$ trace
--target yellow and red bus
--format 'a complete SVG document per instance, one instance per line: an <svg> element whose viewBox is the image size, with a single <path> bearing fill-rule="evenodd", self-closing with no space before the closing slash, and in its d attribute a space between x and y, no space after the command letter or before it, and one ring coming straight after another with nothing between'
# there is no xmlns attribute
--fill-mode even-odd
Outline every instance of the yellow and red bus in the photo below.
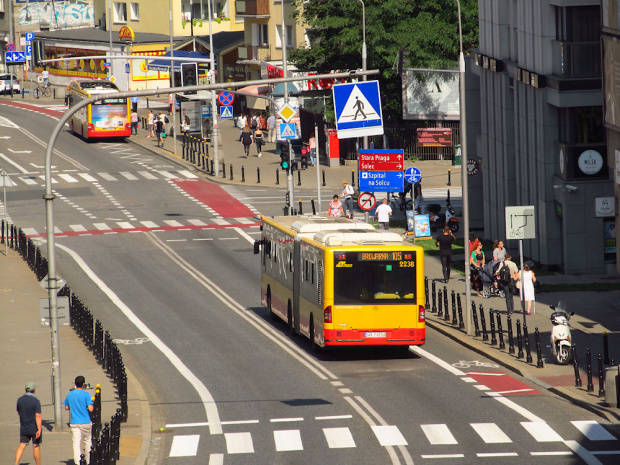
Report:
<svg viewBox="0 0 620 465"><path fill-rule="evenodd" d="M81 101L99 94L110 94L110 96L87 106L81 109L73 115L69 121L69 125L74 134L81 135L84 139L95 138L113 138L130 137L131 132L130 117L130 102L128 98L118 98L113 95L120 92L119 88L112 82L103 80L73 80L67 88L67 96L69 109Z"/></svg>
<svg viewBox="0 0 620 465"><path fill-rule="evenodd" d="M337 346L420 345L425 344L424 271L424 256L422 248L402 240L400 235L387 231L377 231L370 225L345 218L310 216L280 216L262 219L261 239L255 242L254 252L261 255L261 301L271 315L283 319L288 325L289 331L309 338L313 347Z"/></svg>

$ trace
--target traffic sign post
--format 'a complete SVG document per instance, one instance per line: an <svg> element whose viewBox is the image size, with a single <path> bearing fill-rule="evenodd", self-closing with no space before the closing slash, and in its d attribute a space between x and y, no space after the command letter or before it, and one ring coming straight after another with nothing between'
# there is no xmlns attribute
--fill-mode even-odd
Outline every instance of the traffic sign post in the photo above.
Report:
<svg viewBox="0 0 620 465"><path fill-rule="evenodd" d="M6 54L6 62L7 66L9 65L22 64L26 62L26 57L25 52L7 51Z"/></svg>
<svg viewBox="0 0 620 465"><path fill-rule="evenodd" d="M234 100L234 96L231 92L223 91L218 94L218 100L221 106L228 106L233 105Z"/></svg>
<svg viewBox="0 0 620 465"><path fill-rule="evenodd" d="M359 186L360 190L366 190L370 192L403 192L403 168L404 150L365 149L359 150Z"/></svg>
<svg viewBox="0 0 620 465"><path fill-rule="evenodd" d="M414 167L410 167L412 168L408 168L405 172L405 180L411 184L415 184L421 180L421 174L420 170Z"/></svg>
<svg viewBox="0 0 620 465"><path fill-rule="evenodd" d="M404 176L402 171L360 171L359 189L374 192L403 192L403 180Z"/></svg>
<svg viewBox="0 0 620 465"><path fill-rule="evenodd" d="M292 139L296 138L296 134L295 127L294 123L282 123L279 125L280 139Z"/></svg>
<svg viewBox="0 0 620 465"><path fill-rule="evenodd" d="M230 106L221 106L220 109L220 118L223 119L232 119L233 117L232 107Z"/></svg>
<svg viewBox="0 0 620 465"><path fill-rule="evenodd" d="M339 139L379 135L384 135L381 104L378 81L366 81L355 83L333 85L333 94L337 133Z"/></svg>
<svg viewBox="0 0 620 465"><path fill-rule="evenodd" d="M359 194L358 201L358 206L364 211L369 211L375 208L377 202L374 194L368 192L364 192Z"/></svg>

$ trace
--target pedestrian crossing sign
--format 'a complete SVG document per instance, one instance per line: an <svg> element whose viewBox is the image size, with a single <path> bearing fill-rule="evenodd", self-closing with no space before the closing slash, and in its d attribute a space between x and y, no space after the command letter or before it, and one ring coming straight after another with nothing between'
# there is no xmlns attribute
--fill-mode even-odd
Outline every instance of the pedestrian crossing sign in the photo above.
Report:
<svg viewBox="0 0 620 465"><path fill-rule="evenodd" d="M338 139L378 135L384 135L381 106L378 81L369 81L346 84L333 85L334 108L335 108Z"/></svg>
<svg viewBox="0 0 620 465"><path fill-rule="evenodd" d="M279 125L280 133L280 139L292 139L296 138L296 134L295 127L294 123L283 123Z"/></svg>
<svg viewBox="0 0 620 465"><path fill-rule="evenodd" d="M220 109L220 115L221 119L231 119L233 118L232 107L230 106L221 106Z"/></svg>

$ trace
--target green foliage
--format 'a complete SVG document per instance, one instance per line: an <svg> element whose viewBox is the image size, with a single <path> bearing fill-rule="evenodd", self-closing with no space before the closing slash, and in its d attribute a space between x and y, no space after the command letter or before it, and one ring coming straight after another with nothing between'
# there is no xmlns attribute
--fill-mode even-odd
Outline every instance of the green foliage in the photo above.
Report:
<svg viewBox="0 0 620 465"><path fill-rule="evenodd" d="M459 48L457 0L364 0L366 20L367 69L380 69L380 81L384 111L388 117L401 115L402 83L397 71L402 52L403 67L453 69L457 68ZM304 0L291 0L296 8L295 18L309 27L308 36L312 47L306 48L302 45L290 53L289 60L302 70L323 73L338 70L357 69L362 67L361 53L363 32L362 6L359 0L311 0L304 5ZM461 0L463 28L463 48L466 53L478 43L478 0Z"/></svg>

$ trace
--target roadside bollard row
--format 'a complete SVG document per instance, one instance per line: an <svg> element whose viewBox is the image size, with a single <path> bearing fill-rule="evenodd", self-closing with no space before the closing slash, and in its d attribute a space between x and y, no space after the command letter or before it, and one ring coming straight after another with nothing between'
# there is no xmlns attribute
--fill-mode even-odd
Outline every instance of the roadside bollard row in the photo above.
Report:
<svg viewBox="0 0 620 465"><path fill-rule="evenodd" d="M58 296L69 296L69 321L74 330L109 376L116 387L120 402L120 406L102 430L100 386L96 388L94 403L95 407L91 417L93 421L93 445L90 452L90 465L113 465L120 457L120 445L121 423L127 421L128 409L127 376L120 351L108 331L104 330L102 323L94 316L76 294L71 292L69 285L65 285L62 289L58 291ZM0 223L0 240L19 253L39 280L44 279L48 272L46 259L38 246L33 243L22 230L2 219ZM80 464L87 462L83 455Z"/></svg>
<svg viewBox="0 0 620 465"><path fill-rule="evenodd" d="M207 142L202 138L191 135L186 132L183 132L182 145L182 159L196 165L196 167L204 171L205 173L213 175L213 166L212 164L209 170L209 164L210 160L208 146Z"/></svg>

